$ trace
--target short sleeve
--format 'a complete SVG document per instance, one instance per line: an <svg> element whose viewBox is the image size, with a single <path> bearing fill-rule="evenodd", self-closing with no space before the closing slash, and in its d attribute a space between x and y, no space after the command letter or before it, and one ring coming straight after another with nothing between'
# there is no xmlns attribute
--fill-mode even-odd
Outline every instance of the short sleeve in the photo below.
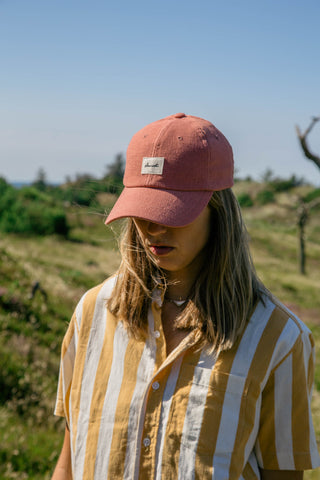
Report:
<svg viewBox="0 0 320 480"><path fill-rule="evenodd" d="M69 412L69 400L72 381L75 358L76 350L77 329L76 318L76 314L74 313L62 343L60 367L56 403L54 413L55 415L65 417L68 424L70 423Z"/></svg>
<svg viewBox="0 0 320 480"><path fill-rule="evenodd" d="M305 329L300 334L291 350L272 371L262 393L260 424L256 448L256 455L261 468L273 470L303 470L315 468L320 465L311 412L311 405L312 387L314 375L314 343L310 331Z"/></svg>

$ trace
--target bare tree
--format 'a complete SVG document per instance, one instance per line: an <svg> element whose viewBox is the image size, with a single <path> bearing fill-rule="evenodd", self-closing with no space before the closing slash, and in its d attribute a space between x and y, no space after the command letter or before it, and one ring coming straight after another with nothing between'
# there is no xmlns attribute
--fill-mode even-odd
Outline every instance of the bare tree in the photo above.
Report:
<svg viewBox="0 0 320 480"><path fill-rule="evenodd" d="M317 199L310 203L304 202L302 198L299 198L299 205L297 210L298 216L297 223L299 230L299 257L300 273L305 274L306 272L305 266L306 262L305 241L305 226L309 218L309 214L310 210L320 204L320 200ZM320 121L320 117L312 117L310 124L307 129L302 133L299 127L300 126L296 126L296 130L299 141L302 149L306 158L307 158L314 162L316 166L320 169L320 156L311 152L307 142L307 137L317 122Z"/></svg>
<svg viewBox="0 0 320 480"><path fill-rule="evenodd" d="M314 162L319 169L320 169L320 156L315 154L311 152L307 143L307 137L316 123L320 120L320 116L318 117L312 117L311 122L307 129L302 133L299 127L300 126L296 126L296 130L299 141L302 149L306 157Z"/></svg>

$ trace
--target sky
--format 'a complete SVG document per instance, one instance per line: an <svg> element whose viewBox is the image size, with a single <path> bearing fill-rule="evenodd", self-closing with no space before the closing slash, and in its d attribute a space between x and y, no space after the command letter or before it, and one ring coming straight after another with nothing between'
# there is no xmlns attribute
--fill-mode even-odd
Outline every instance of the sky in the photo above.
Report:
<svg viewBox="0 0 320 480"><path fill-rule="evenodd" d="M100 178L117 153L125 152L132 135L146 124L174 113L181 112L206 118L225 134L233 147L237 177L251 176L259 181L268 168L277 176L287 178L293 174L320 186L320 172L312 162L304 157L297 140L295 124L305 131L312 116L320 116L320 63L319 58L320 36L320 0L201 0L121 1L95 0L0 0L0 175L10 182L30 182L36 178L40 168L44 169L48 182L56 183L84 172ZM320 155L320 121L309 136L310 149Z"/></svg>

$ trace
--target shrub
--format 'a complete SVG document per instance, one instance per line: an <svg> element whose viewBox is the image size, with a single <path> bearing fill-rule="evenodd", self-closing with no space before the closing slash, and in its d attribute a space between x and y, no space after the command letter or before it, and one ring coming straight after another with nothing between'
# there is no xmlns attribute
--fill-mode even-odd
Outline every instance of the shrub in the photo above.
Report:
<svg viewBox="0 0 320 480"><path fill-rule="evenodd" d="M23 201L35 201L41 203L43 203L49 205L53 205L55 204L55 200L50 195L39 190L34 186L29 186L21 188L17 193L19 198Z"/></svg>
<svg viewBox="0 0 320 480"><path fill-rule="evenodd" d="M6 181L3 177L0 177L0 195L1 197L8 188L12 188Z"/></svg>
<svg viewBox="0 0 320 480"><path fill-rule="evenodd" d="M261 205L264 205L269 203L273 203L275 200L274 194L273 191L266 189L267 190L262 190L259 192L258 193L256 197L257 202Z"/></svg>
<svg viewBox="0 0 320 480"><path fill-rule="evenodd" d="M270 182L269 186L276 192L283 192L288 191L295 187L302 186L305 182L306 181L302 178L298 178L294 175L293 175L288 179L276 178Z"/></svg>
<svg viewBox="0 0 320 480"><path fill-rule="evenodd" d="M253 201L249 193L243 193L238 195L238 201L241 207L252 207L253 205Z"/></svg>
<svg viewBox="0 0 320 480"><path fill-rule="evenodd" d="M66 236L70 232L65 213L62 209L51 207L47 207L40 203L34 201L30 202L25 205L18 199L9 207L3 210L0 214L0 230L9 233L16 233L36 235L44 235L57 234Z"/></svg>
<svg viewBox="0 0 320 480"><path fill-rule="evenodd" d="M318 198L320 198L320 188L317 188L311 191L307 194L305 196L303 199L303 201L307 203L312 201Z"/></svg>

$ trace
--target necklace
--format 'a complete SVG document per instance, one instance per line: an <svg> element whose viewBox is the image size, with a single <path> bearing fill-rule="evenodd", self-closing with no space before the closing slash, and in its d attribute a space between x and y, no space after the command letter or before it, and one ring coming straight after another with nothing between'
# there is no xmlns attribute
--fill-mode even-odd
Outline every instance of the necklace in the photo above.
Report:
<svg viewBox="0 0 320 480"><path fill-rule="evenodd" d="M164 297L164 301L166 301L174 304L178 307L180 307L186 303L188 299L182 299L178 300L170 298L166 296Z"/></svg>

